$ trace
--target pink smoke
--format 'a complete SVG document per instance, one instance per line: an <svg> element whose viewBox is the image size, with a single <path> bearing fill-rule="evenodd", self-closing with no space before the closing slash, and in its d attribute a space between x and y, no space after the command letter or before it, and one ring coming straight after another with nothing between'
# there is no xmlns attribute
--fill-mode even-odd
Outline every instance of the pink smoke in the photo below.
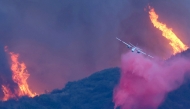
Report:
<svg viewBox="0 0 190 109"><path fill-rule="evenodd" d="M167 93L179 87L183 82L185 73L190 70L190 61L184 58L180 57L179 56L171 59L172 60L162 62L157 60L148 58L138 54L132 53L127 53L123 55L122 54L121 65L121 71L122 69L120 81L118 85L114 90L114 96L113 100L115 104L115 108L119 106L123 109L150 109L148 108L154 109L158 108L158 107L163 101Z"/></svg>

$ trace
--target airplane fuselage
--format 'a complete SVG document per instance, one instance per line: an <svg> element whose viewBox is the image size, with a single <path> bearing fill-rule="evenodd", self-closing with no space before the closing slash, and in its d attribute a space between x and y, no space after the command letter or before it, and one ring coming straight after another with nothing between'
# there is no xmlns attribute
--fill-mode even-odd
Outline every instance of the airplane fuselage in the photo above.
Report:
<svg viewBox="0 0 190 109"><path fill-rule="evenodd" d="M130 43L127 43L116 37L116 39L120 41L125 44L128 48L130 48L132 52L133 52L137 51L135 52L140 53L148 56L152 58L155 58L153 57L149 55L148 55L142 51L143 50L139 48Z"/></svg>
<svg viewBox="0 0 190 109"><path fill-rule="evenodd" d="M135 51L136 47L134 47L130 50L133 52Z"/></svg>

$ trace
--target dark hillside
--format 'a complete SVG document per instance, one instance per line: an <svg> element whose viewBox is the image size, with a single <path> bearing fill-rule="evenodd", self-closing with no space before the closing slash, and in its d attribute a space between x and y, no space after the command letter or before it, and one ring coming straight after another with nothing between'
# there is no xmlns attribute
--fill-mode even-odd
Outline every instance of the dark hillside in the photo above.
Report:
<svg viewBox="0 0 190 109"><path fill-rule="evenodd" d="M171 92L167 95L166 99L163 104L158 108L161 109L190 109L190 81L188 81L179 88L178 89Z"/></svg>
<svg viewBox="0 0 190 109"><path fill-rule="evenodd" d="M0 102L0 109L113 109L114 104L113 104L112 100L113 96L113 90L119 81L120 75L120 69L118 68L109 68L111 69L106 69L95 73L90 76L80 80L72 82L68 82L65 87L66 88L60 89L56 89L49 93L37 96L33 98L23 97L18 100L10 100L6 102ZM171 92L166 96L166 100L163 103L159 108L160 109L190 109L190 82L187 75L186 83L176 90ZM176 55L180 56L179 55L183 56L190 57L190 51L188 48L188 50L181 53Z"/></svg>
<svg viewBox="0 0 190 109"><path fill-rule="evenodd" d="M118 68L111 68L109 69L103 70L99 72L97 72L90 76L81 80L72 82L68 82L65 87L66 88L60 89L62 90L57 89L48 94L44 94L33 98L23 97L17 101L13 100L10 100L6 102L1 102L0 105L0 109L113 109L114 104L112 102L113 89L118 82L119 81L120 73L120 69Z"/></svg>

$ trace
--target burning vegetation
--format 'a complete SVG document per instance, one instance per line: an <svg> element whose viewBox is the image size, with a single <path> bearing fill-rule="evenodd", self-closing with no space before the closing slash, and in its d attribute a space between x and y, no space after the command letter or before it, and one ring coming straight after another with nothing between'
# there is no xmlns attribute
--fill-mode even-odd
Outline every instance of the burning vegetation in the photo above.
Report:
<svg viewBox="0 0 190 109"><path fill-rule="evenodd" d="M15 93L14 95L10 89L8 89L10 88L4 85L2 85L2 89L4 94L4 96L2 100L2 101L6 101L11 98L16 98Z"/></svg>
<svg viewBox="0 0 190 109"><path fill-rule="evenodd" d="M10 54L12 63L11 64L11 69L13 73L12 77L14 82L18 84L20 90L19 91L18 96L22 96L26 95L30 97L34 97L36 94L31 92L31 90L30 90L28 85L27 80L30 75L28 72L27 72L25 63L22 62L21 64L18 60L19 55L12 52L8 53Z"/></svg>
<svg viewBox="0 0 190 109"><path fill-rule="evenodd" d="M175 55L175 54L183 51L188 49L187 45L184 44L177 36L172 30L172 28L169 28L166 26L167 25L158 21L158 17L159 17L151 6L149 6L150 12L149 10L149 15L150 19L154 26L155 27L159 29L161 32L162 30L162 35L171 42L168 43L171 45L171 46L173 50L173 54Z"/></svg>
<svg viewBox="0 0 190 109"><path fill-rule="evenodd" d="M2 85L2 89L4 94L4 96L2 100L5 101L11 98L16 98L24 96L33 97L37 95L37 94L32 92L29 88L27 81L27 80L30 75L26 69L26 67L25 63L21 62L21 64L18 60L19 56L19 54L16 54L12 52L9 52L7 49L7 47L5 47L5 51L10 55L10 62L11 60L10 64L12 73L12 79L18 86L18 88L14 89L14 92L10 90L8 86Z"/></svg>
<svg viewBox="0 0 190 109"><path fill-rule="evenodd" d="M190 60L186 57L182 56L177 56L173 57L168 60L161 62L157 60L150 60L146 58L141 55L134 54L132 53L127 53L122 55L121 60L121 75L119 84L115 87L113 100L115 104L115 109L119 107L122 109L157 109L161 103L163 103L167 94L172 91L178 88L184 83L185 77L187 75L189 75L190 67L189 69L190 64ZM172 30L172 29L167 27L166 24L162 23L158 21L158 16L152 7L149 6L150 12L149 10L149 15L150 19L154 26L155 27L161 31L162 31L162 35L167 39L168 39L173 51L172 50L173 55L179 53L188 49L188 46L183 43L179 38Z"/></svg>

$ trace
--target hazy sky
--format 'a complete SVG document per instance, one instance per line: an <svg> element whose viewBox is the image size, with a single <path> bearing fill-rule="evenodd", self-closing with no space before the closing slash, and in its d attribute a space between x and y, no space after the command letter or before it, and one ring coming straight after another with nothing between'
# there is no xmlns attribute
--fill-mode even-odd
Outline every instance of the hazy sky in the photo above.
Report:
<svg viewBox="0 0 190 109"><path fill-rule="evenodd" d="M0 42L3 46L7 45L10 51L20 54L20 61L25 62L30 75L29 80L29 84L32 90L39 93L44 91L46 89L51 90L55 88L63 88L66 82L76 80L87 76L95 72L103 69L120 65L120 55L128 49L114 38L119 37L125 41L137 44L147 52L155 56L166 57L171 54L169 45L167 40L161 36L161 32L153 27L149 19L148 11L144 11L148 4L148 3L155 8L155 10L160 16L159 20L166 23L169 27L173 28L175 32L188 46L190 42L188 39L190 24L189 8L187 4L190 4L188 0L180 1L182 0L142 0L144 1L136 0L0 0Z"/></svg>

